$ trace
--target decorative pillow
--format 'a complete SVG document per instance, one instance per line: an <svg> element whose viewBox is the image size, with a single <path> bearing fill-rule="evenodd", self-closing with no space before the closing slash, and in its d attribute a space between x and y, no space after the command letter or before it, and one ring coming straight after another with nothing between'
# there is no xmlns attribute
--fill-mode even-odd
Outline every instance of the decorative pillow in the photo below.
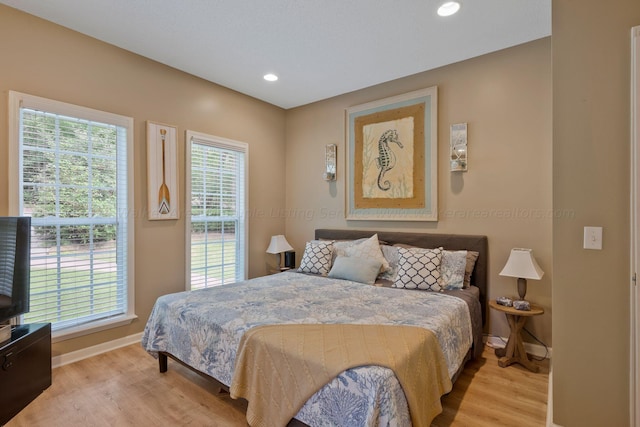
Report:
<svg viewBox="0 0 640 427"><path fill-rule="evenodd" d="M331 269L327 277L354 281L371 285L374 283L382 265L379 261L370 259L352 257L338 256L335 260Z"/></svg>
<svg viewBox="0 0 640 427"><path fill-rule="evenodd" d="M440 270L441 277L440 279L442 288L447 290L458 289L463 289L464 280L467 261L467 250L453 251L444 250L442 254Z"/></svg>
<svg viewBox="0 0 640 427"><path fill-rule="evenodd" d="M463 287L465 289L470 287L470 281L473 270L477 259L480 253L473 251L467 251L466 263Z"/></svg>
<svg viewBox="0 0 640 427"><path fill-rule="evenodd" d="M383 272L379 275L379 279L388 280L392 282L394 281L397 274L399 258L398 247L387 245L381 244L381 248L383 255L389 264L389 269Z"/></svg>
<svg viewBox="0 0 640 427"><path fill-rule="evenodd" d="M393 285L394 288L417 289L436 291L441 291L440 280L440 268L442 252L441 248L432 249L412 248L398 248L399 256L399 264L398 272Z"/></svg>
<svg viewBox="0 0 640 427"><path fill-rule="evenodd" d="M362 242L344 248L344 255L348 257L363 258L377 260L382 264L381 271L387 271L389 268L389 264L382 253L378 239L377 234L374 235Z"/></svg>
<svg viewBox="0 0 640 427"><path fill-rule="evenodd" d="M345 253L346 248L359 244L367 240L369 238L360 238L362 239L350 240L345 240L333 241L333 261L339 256L346 256L346 251Z"/></svg>
<svg viewBox="0 0 640 427"><path fill-rule="evenodd" d="M310 241L305 244L305 248L300 265L297 271L305 273L319 274L326 276L330 270L333 250L331 241Z"/></svg>

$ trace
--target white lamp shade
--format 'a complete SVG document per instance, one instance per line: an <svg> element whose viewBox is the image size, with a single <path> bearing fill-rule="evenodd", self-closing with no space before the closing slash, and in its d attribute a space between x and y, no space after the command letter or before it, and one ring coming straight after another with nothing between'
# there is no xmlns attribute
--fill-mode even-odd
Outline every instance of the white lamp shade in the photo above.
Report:
<svg viewBox="0 0 640 427"><path fill-rule="evenodd" d="M284 235L273 235L271 239L270 243L266 251L267 253L276 254L288 251L293 250L293 248L287 241Z"/></svg>
<svg viewBox="0 0 640 427"><path fill-rule="evenodd" d="M514 248L511 251L508 261L502 270L499 275L504 276L528 279L532 279L539 280L543 277L544 273L537 263L532 253L532 249Z"/></svg>

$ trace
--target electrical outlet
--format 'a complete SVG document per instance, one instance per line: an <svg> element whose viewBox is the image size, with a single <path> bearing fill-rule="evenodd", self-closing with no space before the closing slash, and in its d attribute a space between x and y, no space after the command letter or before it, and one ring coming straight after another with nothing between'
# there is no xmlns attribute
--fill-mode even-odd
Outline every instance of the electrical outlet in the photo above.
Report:
<svg viewBox="0 0 640 427"><path fill-rule="evenodd" d="M584 226L584 234L583 247L584 249L601 250L602 248L602 227L598 227Z"/></svg>

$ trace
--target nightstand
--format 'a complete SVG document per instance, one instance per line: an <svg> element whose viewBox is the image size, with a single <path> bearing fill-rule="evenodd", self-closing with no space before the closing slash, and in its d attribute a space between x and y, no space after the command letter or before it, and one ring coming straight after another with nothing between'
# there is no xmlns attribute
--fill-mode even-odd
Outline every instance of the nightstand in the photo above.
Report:
<svg viewBox="0 0 640 427"><path fill-rule="evenodd" d="M531 303L531 309L528 311L517 310L512 307L503 306L498 304L495 300L490 300L489 304L491 308L504 313L507 319L510 329L510 333L508 342L505 348L499 348L495 350L496 357L499 357L498 363L500 367L506 367L514 363L518 363L533 372L539 372L539 366L530 360L528 355L525 350L521 334L521 331L529 317L540 315L544 313L544 308Z"/></svg>

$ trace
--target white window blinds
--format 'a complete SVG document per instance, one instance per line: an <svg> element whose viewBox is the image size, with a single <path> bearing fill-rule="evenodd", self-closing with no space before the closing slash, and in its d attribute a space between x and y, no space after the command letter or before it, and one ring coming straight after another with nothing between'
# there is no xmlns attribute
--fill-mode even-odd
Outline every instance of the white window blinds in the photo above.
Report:
<svg viewBox="0 0 640 427"><path fill-rule="evenodd" d="M190 249L189 260L188 289L196 289L232 283L246 278L246 223L245 219L246 201L246 169L248 148L245 144L205 135L188 132L189 150L188 182L190 186L190 212L187 223Z"/></svg>
<svg viewBox="0 0 640 427"><path fill-rule="evenodd" d="M51 322L53 331L89 326L93 323L122 317L133 314L129 279L128 252L130 233L128 219L129 202L128 181L128 133L132 131L132 120L106 113L101 117L100 112L51 101L37 104L38 108L30 107L28 98L19 104L19 214L32 217L30 312L23 317L26 322Z"/></svg>

